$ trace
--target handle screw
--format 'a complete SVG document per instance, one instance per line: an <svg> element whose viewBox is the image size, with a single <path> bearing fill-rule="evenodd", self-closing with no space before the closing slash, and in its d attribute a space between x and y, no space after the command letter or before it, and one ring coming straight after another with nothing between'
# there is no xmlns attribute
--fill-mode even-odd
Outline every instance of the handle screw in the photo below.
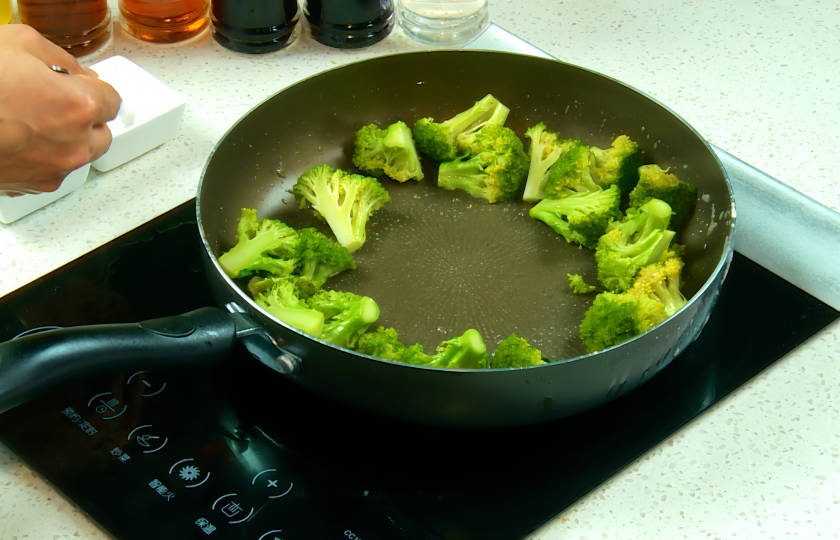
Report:
<svg viewBox="0 0 840 540"><path fill-rule="evenodd" d="M299 371L299 363L297 359L293 356L287 353L284 353L279 356L276 359L277 366L279 371L284 374L291 374L295 373Z"/></svg>

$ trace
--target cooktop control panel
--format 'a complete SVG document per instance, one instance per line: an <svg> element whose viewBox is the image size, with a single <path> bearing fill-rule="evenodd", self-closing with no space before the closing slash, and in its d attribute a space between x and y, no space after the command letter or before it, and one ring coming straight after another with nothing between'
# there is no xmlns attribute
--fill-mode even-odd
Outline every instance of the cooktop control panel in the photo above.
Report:
<svg viewBox="0 0 840 540"><path fill-rule="evenodd" d="M72 498L107 529L120 531L122 539L226 539L281 540L325 538L362 540L404 538L369 490L343 484L333 475L324 475L261 428L242 421L239 412L229 405L217 380L228 376L191 370L173 370L162 374L140 371L80 383L23 406L0 419L4 434L13 436L33 459L34 465L62 491L72 492ZM254 396L260 407L272 408L272 400L263 395ZM262 368L246 359L238 363L244 370ZM277 407L277 416L296 413ZM8 422L23 413L28 420Z"/></svg>

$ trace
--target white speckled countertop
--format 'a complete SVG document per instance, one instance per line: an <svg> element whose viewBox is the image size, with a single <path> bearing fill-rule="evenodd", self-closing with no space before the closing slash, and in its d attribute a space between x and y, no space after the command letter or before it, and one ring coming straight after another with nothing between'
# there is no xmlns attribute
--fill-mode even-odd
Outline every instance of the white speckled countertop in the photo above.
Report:
<svg viewBox="0 0 840 540"><path fill-rule="evenodd" d="M640 0L636 2L531 0L491 0L491 20L558 58L615 77L659 99L681 115L710 142L834 210L840 210L838 137L840 133L840 5L836 1L788 0L752 2ZM546 525L533 539L720 538L837 537L840 530L840 325L837 321ZM207 35L188 45L159 47L132 41L116 29L113 44L84 63L92 63L118 53L128 58L189 98L178 138L118 169L91 177L80 190L9 226L0 226L0 297L194 197L200 172L212 147L234 121L267 96L313 73L362 58L422 48L396 30L385 42L365 50L348 52L324 48L301 32L298 41L285 51L255 58L224 51ZM77 509L0 445L0 540L84 538L110 538Z"/></svg>

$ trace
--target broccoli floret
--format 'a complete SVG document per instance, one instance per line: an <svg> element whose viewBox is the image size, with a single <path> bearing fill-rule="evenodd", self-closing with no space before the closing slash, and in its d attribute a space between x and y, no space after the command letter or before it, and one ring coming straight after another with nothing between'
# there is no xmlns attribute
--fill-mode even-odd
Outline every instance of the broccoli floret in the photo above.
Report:
<svg viewBox="0 0 840 540"><path fill-rule="evenodd" d="M535 202L545 198L545 192L549 169L559 158L564 151L560 144L561 140L556 132L550 130L541 122L525 131L525 137L531 140L529 152L530 164L523 199L529 202Z"/></svg>
<svg viewBox="0 0 840 540"><path fill-rule="evenodd" d="M291 274L297 263L295 256L298 242L298 234L294 229L277 220L263 219L257 221L255 209L242 208L237 228L237 244L230 250L219 257L219 263L227 275L232 278L246 277L258 271L266 272L276 276L285 276Z"/></svg>
<svg viewBox="0 0 840 540"><path fill-rule="evenodd" d="M606 231L620 230L623 237L628 240L634 242L649 235L653 231L659 229L668 229L672 216L671 207L665 202L658 199L649 199L639 208L629 208L623 220L610 222Z"/></svg>
<svg viewBox="0 0 840 540"><path fill-rule="evenodd" d="M696 187L680 180L674 175L654 164L641 166L639 170L639 180L637 186L630 192L629 201L631 207L639 207L652 198L659 199L669 204L674 213L670 226L675 230L689 215L695 203L696 197Z"/></svg>
<svg viewBox="0 0 840 540"><path fill-rule="evenodd" d="M582 193L575 193L561 199L543 199L528 212L530 216L547 224L556 232L561 235L570 243L578 243L587 248L594 248L600 238L605 232L609 223L620 215L621 194L616 186L612 186L608 189Z"/></svg>
<svg viewBox="0 0 840 540"><path fill-rule="evenodd" d="M590 148L575 139L564 139L559 142L562 152L557 161L550 167L545 187L545 198L560 199L576 193L587 193L597 191L602 189L593 179L590 172Z"/></svg>
<svg viewBox="0 0 840 540"><path fill-rule="evenodd" d="M528 158L523 149L522 143L510 128L492 125L482 129L476 134L476 138L471 147L471 153L455 160L440 163L438 179L438 186L448 190L463 189L474 197L486 199L491 203L505 201L513 198L527 174L528 166Z"/></svg>
<svg viewBox="0 0 840 540"><path fill-rule="evenodd" d="M522 367L547 364L542 359L541 351L530 346L526 339L518 337L514 333L500 343L493 356L491 366L494 369L498 369L518 367Z"/></svg>
<svg viewBox="0 0 840 540"><path fill-rule="evenodd" d="M360 336L356 345L355 350L361 353L392 361L401 362L406 348L404 344L399 341L397 331L392 328L386 328L381 326L374 332L364 333Z"/></svg>
<svg viewBox="0 0 840 540"><path fill-rule="evenodd" d="M439 345L435 354L427 356L422 350L422 345L416 344L406 348L400 361L416 365L456 369L486 369L488 358L486 347L479 332L474 329L470 329L460 336L443 342Z"/></svg>
<svg viewBox="0 0 840 540"><path fill-rule="evenodd" d="M642 149L626 135L621 135L613 141L611 148L604 150L594 147L590 147L590 172L594 181L605 188L612 185L617 185L623 195L629 193L637 183L639 178L639 168L643 162Z"/></svg>
<svg viewBox="0 0 840 540"><path fill-rule="evenodd" d="M305 302L299 298L296 292L295 280L287 278L270 278L266 279L252 279L249 288L253 295L255 302L273 317L299 330L317 338L321 337L324 326L325 318L322 312L309 308Z"/></svg>
<svg viewBox="0 0 840 540"><path fill-rule="evenodd" d="M628 290L636 274L641 268L659 260L671 244L675 233L666 229L670 219L670 207L662 201L652 199L641 207L628 213L621 222L611 222L606 233L598 239L595 256L598 279L608 291L619 293Z"/></svg>
<svg viewBox="0 0 840 540"><path fill-rule="evenodd" d="M424 178L418 153L413 140L411 131L404 122L399 121L382 130L373 124L363 127L356 133L355 144L355 150L352 160L353 164L366 174L373 176L385 175L400 182L404 182L410 179L420 180Z"/></svg>
<svg viewBox="0 0 840 540"><path fill-rule="evenodd" d="M298 231L300 239L299 248L299 271L300 278L297 282L298 294L302 297L307 297L319 290L328 279L343 271L355 269L356 265L352 254L343 246L313 228L305 228Z"/></svg>
<svg viewBox="0 0 840 540"><path fill-rule="evenodd" d="M510 110L489 93L485 98L477 102L469 109L441 123L436 123L433 118L424 118L417 121L413 129L413 136L419 150L432 159L439 162L453 160L463 153L456 144L456 138L460 135L477 131L487 125L504 125Z"/></svg>
<svg viewBox="0 0 840 540"><path fill-rule="evenodd" d="M585 295L596 291L596 287L585 282L583 278L580 274L567 274L567 278L569 279L569 289L572 293L580 295Z"/></svg>
<svg viewBox="0 0 840 540"><path fill-rule="evenodd" d="M652 328L667 318L664 305L646 295L636 295L628 293L617 294L609 292L605 292L597 295L580 326L580 337L587 349L591 353L608 348L623 342Z"/></svg>
<svg viewBox="0 0 840 540"><path fill-rule="evenodd" d="M325 341L341 347L353 348L360 336L378 319L380 312L378 305L371 298L347 292L331 291L321 291L307 299L306 303L309 307L322 313L326 321L320 338Z"/></svg>
<svg viewBox="0 0 840 540"><path fill-rule="evenodd" d="M370 216L390 199L387 192L376 179L333 169L327 165L310 168L300 176L292 189L301 209L311 205L316 216L329 225L339 243L352 253L364 244L366 237L365 226Z"/></svg>
<svg viewBox="0 0 840 540"><path fill-rule="evenodd" d="M665 253L660 261L641 268L632 285L627 292L638 296L646 295L664 305L666 315L670 317L686 304L687 300L680 290L682 286L681 272L684 264L678 254L670 250Z"/></svg>

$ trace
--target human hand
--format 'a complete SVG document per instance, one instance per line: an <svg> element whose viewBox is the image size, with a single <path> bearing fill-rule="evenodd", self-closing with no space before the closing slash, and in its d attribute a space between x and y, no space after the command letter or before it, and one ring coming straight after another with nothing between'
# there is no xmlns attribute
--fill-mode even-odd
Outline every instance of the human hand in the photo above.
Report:
<svg viewBox="0 0 840 540"><path fill-rule="evenodd" d="M0 27L0 195L10 196L55 191L70 172L97 159L107 151L111 142L111 132L104 123L116 117L121 101L119 95L109 84L99 80L95 72L81 65L68 53L41 36L37 31L26 25L12 24ZM66 68L71 75L58 73L50 69L53 65Z"/></svg>

